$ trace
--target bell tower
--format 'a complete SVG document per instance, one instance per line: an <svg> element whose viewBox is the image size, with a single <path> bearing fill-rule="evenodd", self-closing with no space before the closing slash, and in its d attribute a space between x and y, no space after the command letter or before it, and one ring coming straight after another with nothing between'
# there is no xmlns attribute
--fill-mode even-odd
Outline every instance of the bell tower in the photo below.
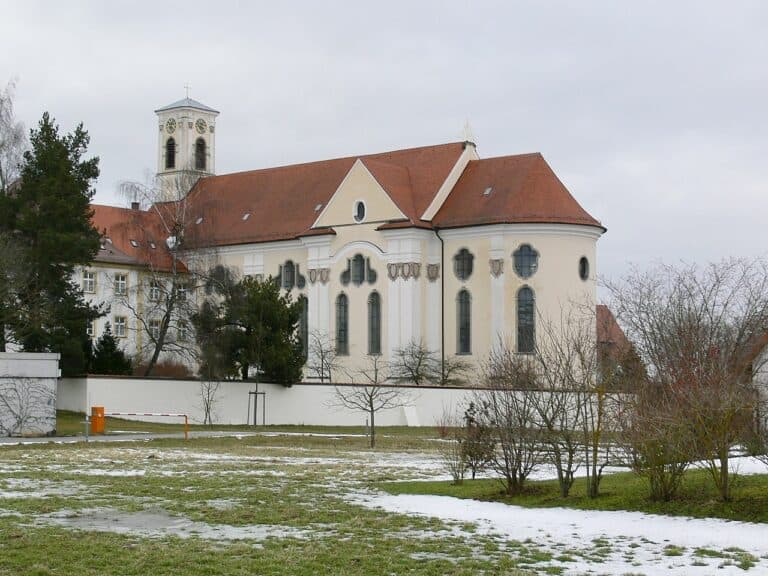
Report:
<svg viewBox="0 0 768 576"><path fill-rule="evenodd" d="M215 174L215 124L219 112L188 97L155 110L159 127L157 157L157 176L167 200L179 199L184 196L199 178Z"/></svg>

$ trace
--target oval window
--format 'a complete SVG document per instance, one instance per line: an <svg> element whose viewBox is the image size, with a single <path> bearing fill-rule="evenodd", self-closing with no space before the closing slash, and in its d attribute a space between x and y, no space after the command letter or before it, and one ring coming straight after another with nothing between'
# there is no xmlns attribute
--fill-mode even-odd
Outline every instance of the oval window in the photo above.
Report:
<svg viewBox="0 0 768 576"><path fill-rule="evenodd" d="M362 222L365 218L366 210L365 205L363 201L358 201L355 205L354 218L356 222Z"/></svg>
<svg viewBox="0 0 768 576"><path fill-rule="evenodd" d="M579 274L580 278L584 281L588 280L589 276L589 260L585 257L581 257L579 261Z"/></svg>

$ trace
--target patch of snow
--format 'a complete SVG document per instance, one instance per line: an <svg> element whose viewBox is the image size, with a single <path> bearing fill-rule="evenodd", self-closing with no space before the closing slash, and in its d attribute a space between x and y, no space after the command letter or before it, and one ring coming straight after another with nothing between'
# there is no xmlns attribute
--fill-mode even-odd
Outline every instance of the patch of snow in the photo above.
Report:
<svg viewBox="0 0 768 576"><path fill-rule="evenodd" d="M470 522L477 525L478 533L524 542L529 539L534 542L533 546L547 549L556 556L567 550L581 551L584 555L576 557L577 561L562 564L567 573L581 573L585 571L613 574L639 571L646 575L676 574L680 575L709 574L723 562L723 558L703 558L693 555L696 548L720 550L735 547L745 550L757 557L768 557L768 525L710 519L671 517L633 512L583 511L564 508L526 508L499 503L470 500L439 496L368 494L358 493L347 496L353 502L369 508L379 508L390 512L431 517L454 522ZM609 551L604 558L596 555L593 562L590 558L590 549L603 540L608 541ZM680 556L670 557L663 554L666 545L673 545L687 548ZM717 574L736 574L744 572L735 566L722 566ZM761 570L768 572L768 560L761 558L758 564ZM711 564L707 566L692 566L693 561Z"/></svg>

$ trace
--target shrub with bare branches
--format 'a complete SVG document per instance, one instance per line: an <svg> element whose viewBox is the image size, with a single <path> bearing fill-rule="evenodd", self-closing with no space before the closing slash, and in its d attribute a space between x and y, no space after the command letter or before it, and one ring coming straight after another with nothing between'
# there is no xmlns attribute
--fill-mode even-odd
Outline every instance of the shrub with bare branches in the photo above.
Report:
<svg viewBox="0 0 768 576"><path fill-rule="evenodd" d="M681 410L677 416L686 422L692 435L694 456L704 460L723 501L731 500L731 475L729 461L731 449L744 440L751 428L759 397L752 380L765 345L768 322L768 263L764 260L729 259L702 267L693 265L661 265L644 272L634 269L620 281L608 284L613 302L612 306L646 364L650 382L672 396Z"/></svg>

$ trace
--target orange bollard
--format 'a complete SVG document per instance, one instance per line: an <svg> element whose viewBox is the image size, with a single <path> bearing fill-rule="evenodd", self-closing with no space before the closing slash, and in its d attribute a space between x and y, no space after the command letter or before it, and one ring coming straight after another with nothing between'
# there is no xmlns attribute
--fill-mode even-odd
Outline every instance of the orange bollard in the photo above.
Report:
<svg viewBox="0 0 768 576"><path fill-rule="evenodd" d="M105 430L105 410L103 406L91 406L91 434L104 434Z"/></svg>

